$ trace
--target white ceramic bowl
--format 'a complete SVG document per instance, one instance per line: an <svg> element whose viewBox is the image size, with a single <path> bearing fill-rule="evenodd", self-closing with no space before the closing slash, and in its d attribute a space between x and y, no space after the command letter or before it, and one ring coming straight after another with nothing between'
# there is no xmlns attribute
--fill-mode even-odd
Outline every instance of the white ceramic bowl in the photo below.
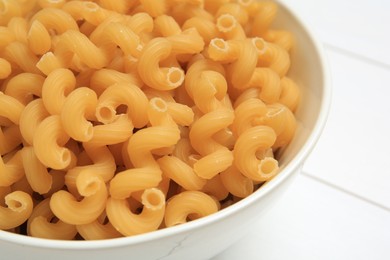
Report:
<svg viewBox="0 0 390 260"><path fill-rule="evenodd" d="M188 259L207 259L219 253L235 242L250 229L254 221L260 221L265 210L277 202L278 198L292 181L294 176L298 174L302 165L318 139L325 124L330 103L330 95L329 76L325 65L324 56L320 46L304 24L285 6L281 4L275 26L287 29L294 33L297 43L295 48L292 52L292 67L288 75L298 82L302 88L303 96L297 115L300 125L297 133L293 141L280 159L281 171L274 179L243 200L213 215L185 224L137 236L101 241L59 241L34 238L0 231L0 250L2 259L85 259L89 257L94 260L103 259Z"/></svg>

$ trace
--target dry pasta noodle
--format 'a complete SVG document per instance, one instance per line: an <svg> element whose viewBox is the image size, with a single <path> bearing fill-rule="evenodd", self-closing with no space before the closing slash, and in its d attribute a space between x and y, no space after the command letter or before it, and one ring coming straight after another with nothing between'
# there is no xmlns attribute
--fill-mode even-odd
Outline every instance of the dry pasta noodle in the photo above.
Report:
<svg viewBox="0 0 390 260"><path fill-rule="evenodd" d="M279 173L278 153L293 140L297 124L295 114L301 99L300 86L288 75L291 63L290 52L294 47L294 34L283 29L274 29L272 24L278 12L277 3L266 0L160 0L119 1L36 0L32 1L1 1L0 32L0 229L34 237L68 240L76 239L95 240L131 236L177 225L212 214L248 196Z"/></svg>

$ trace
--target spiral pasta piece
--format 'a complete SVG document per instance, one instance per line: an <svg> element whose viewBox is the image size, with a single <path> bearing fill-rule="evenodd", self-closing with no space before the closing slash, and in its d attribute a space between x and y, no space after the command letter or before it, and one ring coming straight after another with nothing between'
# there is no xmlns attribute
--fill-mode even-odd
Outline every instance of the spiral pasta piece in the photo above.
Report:
<svg viewBox="0 0 390 260"><path fill-rule="evenodd" d="M11 152L20 145L23 141L20 130L20 127L16 125L10 125L12 126L1 128L0 129L0 154L7 154Z"/></svg>
<svg viewBox="0 0 390 260"><path fill-rule="evenodd" d="M34 97L41 97L42 93L42 87L44 83L45 78L39 74L27 73L20 73L9 80L6 86L4 93L15 98L23 104L26 105L34 99Z"/></svg>
<svg viewBox="0 0 390 260"><path fill-rule="evenodd" d="M81 201L77 201L75 197L69 192L62 190L53 194L50 200L50 209L53 211L54 215L64 222L69 224L76 225L88 224L96 220L102 213L104 211L108 194L106 185L101 177L92 172L84 171L77 176L76 183L78 192L84 197Z"/></svg>
<svg viewBox="0 0 390 260"><path fill-rule="evenodd" d="M47 198L39 203L34 209L27 223L27 234L34 237L44 238L51 239L68 240L72 239L76 236L77 232L76 228L73 224L68 224L60 220L56 222L52 222L55 216L50 208L50 198Z"/></svg>
<svg viewBox="0 0 390 260"><path fill-rule="evenodd" d="M197 218L209 215L215 212L219 209L219 203L215 200L206 194L202 192L198 191L185 191L171 198L167 204L166 209L166 214L164 220L166 226L168 227L188 222L187 221L187 216L191 215L195 218Z"/></svg>
<svg viewBox="0 0 390 260"><path fill-rule="evenodd" d="M259 160L256 156L256 151L260 150L264 151L273 146L276 139L276 135L273 129L267 126L257 126L248 129L238 137L236 144L235 144L233 152L235 156L234 160L234 164L242 173L242 174L255 181L265 181L270 179L275 176L278 170L278 162L273 158L269 157Z"/></svg>
<svg viewBox="0 0 390 260"><path fill-rule="evenodd" d="M116 119L117 113L116 109L121 105L125 105L127 108L127 112L128 116L131 120L135 127L140 128L144 127L148 121L147 114L148 100L146 96L143 91L136 86L131 84L121 83L123 84L115 84L109 87L99 96L98 103L96 109L96 116L99 121L105 123L110 123Z"/></svg>
<svg viewBox="0 0 390 260"><path fill-rule="evenodd" d="M47 117L39 124L35 132L33 139L33 143L34 151L39 160L51 168L56 169L64 169L71 165L72 160L74 160L74 156L70 150L64 146L70 137L66 133L62 127L61 118L56 115ZM50 149L50 153L47 152L47 149Z"/></svg>
<svg viewBox="0 0 390 260"><path fill-rule="evenodd" d="M11 157L8 161L4 161L3 157L0 157L0 172L2 173L0 176L0 186L3 187L9 186L15 183L23 178L25 173L24 172L21 155L20 152L18 152Z"/></svg>
<svg viewBox="0 0 390 260"><path fill-rule="evenodd" d="M107 204L107 216L114 227L122 234L126 236L149 232L157 229L161 224L164 218L165 208L165 197L161 190L154 188L146 189L142 194L142 206L143 204L142 212L138 215L131 212L127 200L110 198Z"/></svg>
<svg viewBox="0 0 390 260"><path fill-rule="evenodd" d="M149 117L152 127L141 129L131 136L128 143L127 151L134 168L123 171L116 174L110 183L110 193L113 198L123 199L129 196L132 192L154 187L158 185L162 179L162 172L154 158L152 151L160 148L169 147L177 143L180 138L180 132L176 124L168 113L166 102L158 98L153 98L149 103Z"/></svg>
<svg viewBox="0 0 390 260"><path fill-rule="evenodd" d="M66 98L63 105L61 112L61 121L63 128L68 135L75 140L79 141L86 142L92 139L94 130L93 125L89 120L93 120L98 100L96 93L90 89L86 87L80 87L70 93Z"/></svg>
<svg viewBox="0 0 390 260"><path fill-rule="evenodd" d="M15 191L5 196L5 203L7 207L0 206L0 228L5 230L13 228L18 226L25 222L31 214L33 209L33 202L31 198L27 193L20 191Z"/></svg>
<svg viewBox="0 0 390 260"><path fill-rule="evenodd" d="M139 75L144 82L150 87L161 90L170 90L179 87L183 83L184 79L184 72L181 68L175 67L166 67L160 68L159 63L162 60L166 59L170 54L172 50L172 43L168 40L164 38L155 38L149 42L144 48L139 59L138 67L138 71Z"/></svg>

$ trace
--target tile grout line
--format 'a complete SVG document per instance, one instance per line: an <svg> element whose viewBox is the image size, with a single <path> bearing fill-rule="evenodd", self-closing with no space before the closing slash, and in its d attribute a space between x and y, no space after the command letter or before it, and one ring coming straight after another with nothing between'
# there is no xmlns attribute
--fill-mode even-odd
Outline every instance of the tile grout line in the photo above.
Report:
<svg viewBox="0 0 390 260"><path fill-rule="evenodd" d="M338 191L348 195L356 198L366 203L370 204L388 212L389 214L390 212L390 208L382 204L378 203L374 201L364 197L360 195L345 189L332 183L318 177L312 175L304 171L300 171L302 175L320 183L327 186L337 190Z"/></svg>
<svg viewBox="0 0 390 260"><path fill-rule="evenodd" d="M350 51L344 48L333 45L323 41L323 43L324 47L328 49L339 53L353 58L362 61L366 62L373 65L381 67L386 69L390 69L390 64L385 63L369 57Z"/></svg>

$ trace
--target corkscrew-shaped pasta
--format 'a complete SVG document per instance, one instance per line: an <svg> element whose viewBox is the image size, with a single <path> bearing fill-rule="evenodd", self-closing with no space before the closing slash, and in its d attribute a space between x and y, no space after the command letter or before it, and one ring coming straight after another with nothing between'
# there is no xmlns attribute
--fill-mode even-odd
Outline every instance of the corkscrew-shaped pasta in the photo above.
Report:
<svg viewBox="0 0 390 260"><path fill-rule="evenodd" d="M0 206L0 228L5 230L13 228L19 226L27 220L31 214L33 209L33 203L32 199L29 194L21 191L15 191L5 196L5 203L7 207Z"/></svg>
<svg viewBox="0 0 390 260"><path fill-rule="evenodd" d="M74 20L68 13L56 8L45 8L38 12L32 17L31 21L31 25L29 29L27 38L29 47L34 53L38 55L42 55L46 53L52 49L53 45L52 38L50 32L55 32L60 35L68 30L78 30L77 24Z"/></svg>
<svg viewBox="0 0 390 260"><path fill-rule="evenodd" d="M287 77L283 77L281 80L281 94L278 102L284 105L290 109L290 111L294 112L296 110L300 100L300 90L298 86L292 79Z"/></svg>
<svg viewBox="0 0 390 260"><path fill-rule="evenodd" d="M234 112L235 116L232 126L232 130L235 136L239 136L248 129L255 125L255 120L261 118L266 114L267 110L266 106L260 99L256 98L249 98L241 103L237 106Z"/></svg>
<svg viewBox="0 0 390 260"><path fill-rule="evenodd" d="M227 14L232 15L237 21L241 26L245 26L248 22L249 18L249 16L245 9L238 3L227 3L222 5L218 8L218 9L215 15L216 17L220 17L220 15Z"/></svg>
<svg viewBox="0 0 390 260"><path fill-rule="evenodd" d="M50 200L50 207L56 217L57 217L64 222L69 224L76 225L88 224L94 221L101 215L105 208L108 195L106 184L100 176L92 172L84 171L77 176L76 182L77 190L84 197L80 202L69 192L62 190L53 194Z"/></svg>
<svg viewBox="0 0 390 260"><path fill-rule="evenodd" d="M199 191L185 191L181 193L172 197L167 204L166 208L166 212L164 220L166 226L168 227L188 222L187 221L187 218L190 214L194 219L206 216L218 211L220 205L216 200L204 193Z"/></svg>
<svg viewBox="0 0 390 260"><path fill-rule="evenodd" d="M21 135L19 126L15 125L10 125L12 126L1 128L0 129L0 154L6 154L13 151L16 148L23 142L23 139Z"/></svg>
<svg viewBox="0 0 390 260"><path fill-rule="evenodd" d="M276 139L276 135L273 129L267 126L257 126L248 129L238 137L233 152L235 156L234 159L234 164L242 173L242 174L255 181L265 181L274 177L278 170L278 162L274 158L270 157L259 159L256 156L256 152L260 150L264 151L272 147Z"/></svg>
<svg viewBox="0 0 390 260"><path fill-rule="evenodd" d="M160 68L159 63L163 60L167 58L170 54L172 50L172 43L168 40L164 38L155 38L146 44L143 50L139 59L138 67L138 71L139 75L144 82L150 87L160 90L169 90L174 89L178 87L183 83L184 79L184 72L181 68L177 67L164 67Z"/></svg>
<svg viewBox="0 0 390 260"><path fill-rule="evenodd" d="M161 224L164 218L165 208L165 196L163 192L155 187L150 189L145 189L142 195L141 201L143 206L141 214L136 214L132 213L126 200L111 198L108 201L106 211L107 209L107 216L112 224L122 235L129 236L152 231L157 229Z"/></svg>
<svg viewBox="0 0 390 260"><path fill-rule="evenodd" d="M141 51L143 47L141 44L141 40L139 36L130 29L126 24L113 21L112 22L108 18L105 22L100 24L93 32L90 37L93 43L99 46L104 46L104 48L108 48L110 50L114 50L118 45L125 55L130 55L134 57L139 57Z"/></svg>
<svg viewBox="0 0 390 260"><path fill-rule="evenodd" d="M20 132L25 142L31 145L33 144L33 137L36 130L38 126L44 119L50 115L47 111L43 102L44 101L40 98L34 100L27 104L25 108L22 112L20 116L19 125Z"/></svg>
<svg viewBox="0 0 390 260"><path fill-rule="evenodd" d="M46 78L42 87L42 100L46 109L50 114L54 115L58 115L61 113L63 104L65 103L66 96L72 91L73 91L76 85L76 79L74 75L70 70L61 68L53 71Z"/></svg>
<svg viewBox="0 0 390 260"><path fill-rule="evenodd" d="M31 19L31 24L37 21L47 29L45 30L53 30L59 35L64 33L69 30L78 30L79 28L76 22L69 13L63 10L55 8L44 8L37 12Z"/></svg>
<svg viewBox="0 0 390 260"><path fill-rule="evenodd" d="M11 43L6 47L4 51L4 55L11 64L15 64L15 68L16 67L20 70L27 72L39 74L40 72L36 66L39 60L37 56L30 50L26 43L18 42L16 41Z"/></svg>
<svg viewBox="0 0 390 260"><path fill-rule="evenodd" d="M152 127L145 128L138 131L132 135L128 142L127 151L134 168L116 174L110 183L110 193L113 198L123 199L129 196L132 192L157 186L161 179L161 170L158 165L153 156L152 151L160 148L169 147L177 143L180 138L180 132L176 124L168 113L167 103L160 98L154 98L149 101L148 117Z"/></svg>
<svg viewBox="0 0 390 260"><path fill-rule="evenodd" d="M93 173L103 179L104 183L110 181L114 175L116 168L116 166L114 158L107 146L88 142L82 144L85 152L91 160L92 164L81 165L74 167L68 171L65 177L65 183L68 189L73 192L74 195L77 195L76 191L77 187L77 180L79 175L83 172Z"/></svg>
<svg viewBox="0 0 390 260"><path fill-rule="evenodd" d="M270 104L274 103L278 101L280 97L282 89L281 88L280 78L278 74L273 70L269 68L265 68L257 67L251 77L249 82L245 85L241 87L244 89L254 87L261 89L259 93L259 98L266 103Z"/></svg>
<svg viewBox="0 0 390 260"><path fill-rule="evenodd" d="M148 123L147 114L148 100L146 96L142 90L136 86L132 84L124 83L119 83L111 86L106 89L99 97L98 103L96 109L96 116L99 121L105 123L109 123L113 122L118 115L116 109L121 105L125 105L127 108L127 113L129 118L132 122L136 128L142 128Z"/></svg>
<svg viewBox="0 0 390 260"><path fill-rule="evenodd" d="M75 21L86 21L91 24L97 26L103 22L112 14L112 11L103 8L96 3L89 1L70 1L62 6L62 10L63 10L72 16Z"/></svg>
<svg viewBox="0 0 390 260"><path fill-rule="evenodd" d="M256 3L253 3L256 5L254 9L253 16L252 30L251 34L254 36L261 36L265 34L269 29L273 20L274 20L278 9L277 4L271 1L260 1Z"/></svg>
<svg viewBox="0 0 390 260"><path fill-rule="evenodd" d="M56 217L51 210L50 205L50 198L47 198L39 203L34 209L27 223L27 234L31 236L36 237L51 239L70 240L74 238L77 234L77 230L75 226L71 224L66 223L59 219L56 223L51 221Z"/></svg>
<svg viewBox="0 0 390 260"><path fill-rule="evenodd" d="M213 71L203 71L200 76L197 90L192 93L195 104L200 111L205 114L192 124L189 134L190 141L194 149L203 157L194 164L194 170L201 178L211 179L217 174L230 166L233 160L233 156L227 148L213 139L213 135L229 127L234 119L234 113L232 109L225 107L221 101L226 96L227 84L225 79L220 73Z"/></svg>
<svg viewBox="0 0 390 260"><path fill-rule="evenodd" d="M24 109L25 106L19 101L15 98L11 96L7 95L0 91L0 116L8 119L14 123L14 124L19 125L19 121L21 114Z"/></svg>
<svg viewBox="0 0 390 260"><path fill-rule="evenodd" d="M8 161L5 161L1 156L0 159L0 172L3 174L0 174L0 186L2 187L6 187L11 185L15 183L21 179L24 175L24 170L22 162L22 160L20 152L16 152L18 153L13 154L11 158L10 157Z"/></svg>
<svg viewBox="0 0 390 260"><path fill-rule="evenodd" d="M220 178L223 185L227 190L229 192L235 196L236 196L240 198L244 198L248 196L253 193L254 189L254 181L249 178L243 175L235 166L236 165L233 165L227 169L220 174Z"/></svg>
<svg viewBox="0 0 390 260"><path fill-rule="evenodd" d="M109 54L97 46L85 35L77 30L69 30L59 36L59 39L54 52L55 56L61 61L61 63L69 67L74 59L74 54L82 64L74 68L79 70L86 66L89 68L100 69L106 66L110 62Z"/></svg>
<svg viewBox="0 0 390 260"><path fill-rule="evenodd" d="M291 141L295 133L296 127L296 120L294 114L285 106L279 103L275 103L267 106L267 110L264 117L258 119L258 123L270 126L275 132L277 136L275 143L273 144L273 148L283 147Z"/></svg>
<svg viewBox="0 0 390 260"><path fill-rule="evenodd" d="M26 105L34 99L34 97L40 97L42 92L42 88L45 78L41 75L29 73L20 73L9 80L7 84L5 89L4 94L11 96L15 98L23 104Z"/></svg>
<svg viewBox="0 0 390 260"><path fill-rule="evenodd" d="M98 100L95 92L89 88L85 87L80 87L71 92L66 98L63 105L61 113L61 121L63 128L68 135L75 140L83 142L87 142L93 138L93 131L94 133L93 124L88 120L93 120L95 117L95 112Z"/></svg>
<svg viewBox="0 0 390 260"><path fill-rule="evenodd" d="M133 133L134 127L133 123L126 114L121 114L116 117L113 122L109 123L110 124L98 125L94 126L94 130L92 139L87 142L94 145L100 146L120 144L127 141Z"/></svg>
<svg viewBox="0 0 390 260"><path fill-rule="evenodd" d="M50 189L52 185L52 176L48 172L47 168L42 164L36 156L33 147L24 147L21 151L21 155L23 164L25 171L25 175L32 189L40 194L47 193Z"/></svg>
<svg viewBox="0 0 390 260"><path fill-rule="evenodd" d="M94 240L107 239L121 237L122 235L121 233L117 231L113 225L108 220L106 224L105 222L107 218L108 219L105 213L105 211L98 219L88 224L78 225L76 227L78 233L86 240Z"/></svg>
<svg viewBox="0 0 390 260"><path fill-rule="evenodd" d="M175 156L164 156L158 160L158 163L165 176L173 180L185 189L188 190L201 190L206 183L205 179L201 178L194 172L193 168L179 158Z"/></svg>
<svg viewBox="0 0 390 260"><path fill-rule="evenodd" d="M70 166L72 161L75 159L74 155L69 149L64 146L70 138L68 134L63 130L60 116L55 115L47 117L40 123L36 129L33 139L33 145L36 156L38 157L40 161L49 167L55 169L64 169ZM50 148L50 153L46 152Z"/></svg>
<svg viewBox="0 0 390 260"><path fill-rule="evenodd" d="M186 20L182 26L182 29L185 30L192 27L196 29L203 39L203 40L206 45L209 44L212 39L218 34L218 30L215 23L214 22L209 20L203 19L200 17L193 17L187 20Z"/></svg>

